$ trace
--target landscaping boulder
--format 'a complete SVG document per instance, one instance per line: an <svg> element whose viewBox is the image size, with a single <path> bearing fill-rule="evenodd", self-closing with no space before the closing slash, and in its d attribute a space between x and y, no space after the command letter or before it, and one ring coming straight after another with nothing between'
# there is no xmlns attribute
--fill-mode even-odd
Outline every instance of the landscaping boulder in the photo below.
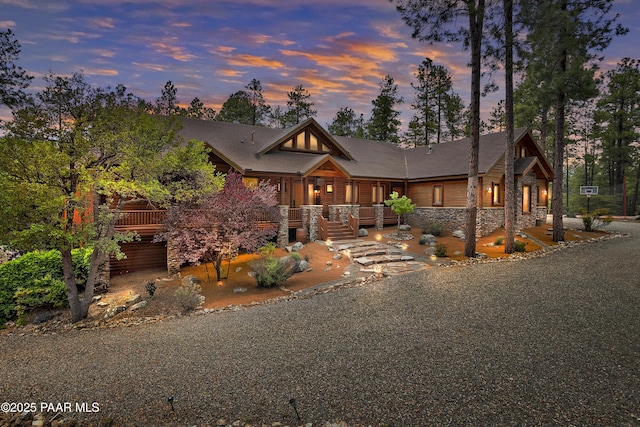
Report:
<svg viewBox="0 0 640 427"><path fill-rule="evenodd" d="M368 230L363 228L360 228L358 231L358 236L360 237L364 237L368 236Z"/></svg>
<svg viewBox="0 0 640 427"><path fill-rule="evenodd" d="M423 234L419 239L419 244L422 245L429 245L436 242L436 238L434 235L430 234Z"/></svg>
<svg viewBox="0 0 640 427"><path fill-rule="evenodd" d="M33 321L34 324L40 324L46 322L52 318L53 316L50 311L46 311L41 313L40 313L36 316L35 317Z"/></svg>
<svg viewBox="0 0 640 427"><path fill-rule="evenodd" d="M107 309L104 315L104 319L109 319L113 317L122 312L126 311L127 307L123 305L118 305Z"/></svg>
<svg viewBox="0 0 640 427"><path fill-rule="evenodd" d="M292 251L295 252L296 252L300 251L303 247L304 246L303 243L299 242L296 242L292 247Z"/></svg>
<svg viewBox="0 0 640 427"><path fill-rule="evenodd" d="M300 260L299 264L298 265L298 270L296 271L301 272L306 271L309 267L309 262L305 260Z"/></svg>
<svg viewBox="0 0 640 427"><path fill-rule="evenodd" d="M146 307L148 303L148 301L147 300L143 300L131 306L130 310L132 311L136 311Z"/></svg>
<svg viewBox="0 0 640 427"><path fill-rule="evenodd" d="M452 234L453 236L458 238L463 239L465 238L465 234L463 230L455 230Z"/></svg>
<svg viewBox="0 0 640 427"><path fill-rule="evenodd" d="M190 286L195 284L199 284L200 280L195 276L191 275L186 275L182 280L182 286Z"/></svg>
<svg viewBox="0 0 640 427"><path fill-rule="evenodd" d="M134 305L138 303L142 300L142 298L140 294L134 294L136 295L132 295L125 303L126 306L130 306Z"/></svg>
<svg viewBox="0 0 640 427"><path fill-rule="evenodd" d="M409 231L411 230L411 226L407 224L403 224L398 227L398 229L401 231Z"/></svg>

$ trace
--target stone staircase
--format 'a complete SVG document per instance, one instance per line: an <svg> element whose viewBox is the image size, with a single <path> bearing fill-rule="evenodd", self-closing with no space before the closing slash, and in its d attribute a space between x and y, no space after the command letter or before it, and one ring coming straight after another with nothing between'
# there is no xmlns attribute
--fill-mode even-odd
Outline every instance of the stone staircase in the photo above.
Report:
<svg viewBox="0 0 640 427"><path fill-rule="evenodd" d="M348 225L344 225L339 222L329 221L327 224L327 240L335 241L348 240L355 238L353 234Z"/></svg>

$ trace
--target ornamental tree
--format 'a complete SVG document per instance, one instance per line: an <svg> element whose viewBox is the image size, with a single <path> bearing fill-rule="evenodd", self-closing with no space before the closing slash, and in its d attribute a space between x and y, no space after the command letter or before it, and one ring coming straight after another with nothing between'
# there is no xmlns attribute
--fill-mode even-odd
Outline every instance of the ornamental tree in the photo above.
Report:
<svg viewBox="0 0 640 427"><path fill-rule="evenodd" d="M118 244L136 239L135 233L120 233L115 228L125 200L141 199L161 207L173 202L191 198L216 186L216 178L203 143L191 142L184 144L177 134L179 127L177 121L148 114L145 104L121 86L114 88L92 88L79 73L69 77L47 76L43 91L38 93L33 105L14 112L13 120L5 125L4 136L0 141L0 243L17 250L57 250L61 252L64 279L73 323L87 317L100 267L112 256L123 257ZM76 284L72 251L76 248L92 248L89 271L84 293L80 296Z"/></svg>
<svg viewBox="0 0 640 427"><path fill-rule="evenodd" d="M402 215L412 213L416 205L412 203L412 200L404 195L400 198L398 192L394 191L390 196L390 199L384 201L385 205L391 207L391 209L398 217L397 233L400 237L400 223Z"/></svg>
<svg viewBox="0 0 640 427"><path fill-rule="evenodd" d="M201 263L212 263L215 268L218 282L222 279L222 262L236 256L240 250L252 252L267 244L269 240L276 235L277 231L269 227L261 227L260 221L264 219L276 220L280 217L277 208L276 187L263 181L253 188L246 186L242 179L242 175L235 171L230 171L226 176L223 188L219 191L213 191L195 199L175 204L168 209L163 231L155 237L156 241L168 241L168 245L175 251L181 264L187 262L197 265Z"/></svg>

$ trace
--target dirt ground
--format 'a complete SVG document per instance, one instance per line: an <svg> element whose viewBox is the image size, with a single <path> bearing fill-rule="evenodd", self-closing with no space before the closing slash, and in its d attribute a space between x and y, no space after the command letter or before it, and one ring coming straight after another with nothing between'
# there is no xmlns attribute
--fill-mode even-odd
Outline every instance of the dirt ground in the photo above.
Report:
<svg viewBox="0 0 640 427"><path fill-rule="evenodd" d="M347 257L337 260L332 258L335 253L328 250L328 246L323 242L307 243L299 253L309 261L310 270L296 274L286 281L283 288L261 289L257 287L254 279L248 275L249 271L248 263L258 255L244 254L231 261L223 263L225 279L217 281L215 271L211 265L189 266L183 267L180 273L182 278L188 275L193 275L199 278L205 302L202 307L212 309L225 307L231 305L244 305L285 296L289 293L341 278L346 267L351 263ZM180 278L168 278L165 269L131 273L113 277L109 292L101 297L110 306L121 304L133 295L139 294L144 298L149 298L145 288L147 282L155 280L157 289L148 306L136 313L124 312L117 317L139 316L144 317L175 313L179 311L173 295L181 282ZM498 237L504 235L503 230L499 229L489 235L479 239L477 243L477 251L485 254L491 258L507 257L503 245L495 246L491 245ZM448 260L463 260L464 242L453 236L451 230L444 230L436 242L447 244ZM419 238L422 233L420 229L412 229L413 239L401 242L406 245L404 250L412 254L423 255L428 246L419 245ZM524 230L547 245L553 245L547 225ZM395 226L379 231L368 229L369 235L361 240L386 242L391 240L383 235L396 232ZM567 230L565 240L575 240L600 236L602 232L586 233L582 231ZM536 242L528 239L516 238L525 242L527 253L542 249ZM100 316L105 309L93 304L90 317ZM276 256L283 256L287 254L286 249L277 249Z"/></svg>
<svg viewBox="0 0 640 427"><path fill-rule="evenodd" d="M345 256L340 259L333 259L334 253L325 242L312 242L304 245L299 254L309 262L309 270L293 275L280 288L262 289L257 287L255 281L249 274L248 263L259 256L251 254L243 254L223 265L223 279L218 282L212 265L186 266L182 268L178 277L168 277L166 269L153 269L113 276L108 293L96 296L100 299L90 306L89 317L73 327L101 327L106 325L103 319L108 308L121 305L138 293L148 303L146 307L134 312L127 310L106 321L113 326L125 325L142 321L155 321L177 315L182 311L174 294L185 276L192 275L199 279L204 302L201 309L219 309L231 306L249 305L287 296L292 293L343 278L344 269L351 266L351 261ZM400 242L388 236L396 233L396 227L392 226L379 231L369 228L369 235L359 240L401 243L405 253L431 265L445 264L449 261L464 260L464 242L452 235L452 230L444 230L436 241L447 246L447 257L431 261L424 251L430 247L418 244L422 230L417 228L405 233L411 234L414 238ZM53 319L40 325L31 324L42 311L30 313L26 320L26 327L16 328L15 322L8 322L4 329L0 328L0 335L15 333L44 332L66 329L71 326L69 309L52 312ZM497 238L504 235L503 229L499 229L489 235L477 240L476 250L490 258L507 257L503 245L493 245ZM535 239L515 238L526 243L526 252L534 252L542 248L535 240L550 246L554 245L549 230L550 225L546 224L541 226L523 230ZM581 240L603 236L604 231L586 232L579 230L567 229L564 240ZM152 298L145 287L150 282L156 283L156 290ZM284 256L289 253L285 249L277 249L275 255Z"/></svg>

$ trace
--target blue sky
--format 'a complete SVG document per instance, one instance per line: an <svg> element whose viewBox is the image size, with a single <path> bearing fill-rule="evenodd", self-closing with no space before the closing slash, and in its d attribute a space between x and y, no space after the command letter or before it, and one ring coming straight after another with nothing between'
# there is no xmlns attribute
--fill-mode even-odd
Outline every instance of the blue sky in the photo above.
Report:
<svg viewBox="0 0 640 427"><path fill-rule="evenodd" d="M466 65L470 56L458 45L429 45L410 39L411 29L405 26L393 4L385 0L110 0L0 0L0 29L12 28L22 46L20 65L36 77L31 86L36 90L42 87L42 77L50 72L61 75L83 72L89 82L97 86L123 84L135 94L151 101L158 97L166 81L171 80L177 88L179 101L186 106L195 96L216 110L233 93L240 90L254 78L261 81L266 100L271 106L286 105L287 93L300 83L308 90L318 112L317 120L325 126L341 107L348 106L368 118L371 111L371 102L379 93L378 85L382 77L388 74L394 78L405 101L401 118L406 123L411 118L412 82L418 66L426 56L449 69L457 92L468 102L470 75ZM613 9L622 14L621 23L631 29L629 34L614 41L605 54L604 69L611 68L624 56L637 57L640 28L640 2L636 0L617 0ZM502 96L500 92L482 100L484 116Z"/></svg>

